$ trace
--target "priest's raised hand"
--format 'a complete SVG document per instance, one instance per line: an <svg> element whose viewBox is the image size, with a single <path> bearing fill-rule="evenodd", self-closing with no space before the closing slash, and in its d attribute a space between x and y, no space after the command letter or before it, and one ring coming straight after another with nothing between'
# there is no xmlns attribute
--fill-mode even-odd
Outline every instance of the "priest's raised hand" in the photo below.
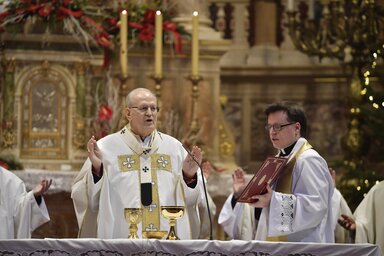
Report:
<svg viewBox="0 0 384 256"><path fill-rule="evenodd" d="M201 149L197 146L193 146L191 153L187 155L183 162L183 173L184 179L187 183L187 184L197 180L197 174L196 174L198 169L201 164L202 160L202 153Z"/></svg>
<svg viewBox="0 0 384 256"><path fill-rule="evenodd" d="M92 164L92 171L96 176L100 177L102 174L102 167L101 169L102 161L102 155L100 150L97 145L97 142L94 136L92 136L88 142L87 145L88 156Z"/></svg>

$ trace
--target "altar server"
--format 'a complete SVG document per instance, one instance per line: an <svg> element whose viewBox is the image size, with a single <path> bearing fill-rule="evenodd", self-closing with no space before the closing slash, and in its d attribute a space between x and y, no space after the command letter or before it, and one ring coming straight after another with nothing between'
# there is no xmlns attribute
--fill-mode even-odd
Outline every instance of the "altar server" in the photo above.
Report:
<svg viewBox="0 0 384 256"><path fill-rule="evenodd" d="M341 193L336 187L336 172L333 168L329 168L335 188L334 193L332 199L333 217L332 217L335 228L335 242L338 243L352 243L352 239L350 233L344 228L340 225L338 224L338 220L339 218L342 214L350 216L352 215L352 213L345 199Z"/></svg>
<svg viewBox="0 0 384 256"><path fill-rule="evenodd" d="M384 251L384 198L384 181L382 181L372 187L356 209L352 217L347 215L342 215L339 220L340 225L351 231L356 244L357 243L369 243L376 244L380 246L382 251Z"/></svg>
<svg viewBox="0 0 384 256"><path fill-rule="evenodd" d="M199 213L199 204L202 198L201 183L201 175L197 175L198 165L195 160L201 163L202 153L200 147L194 146L189 155L178 140L156 129L157 115L159 110L156 97L152 92L144 88L137 88L130 92L126 99L125 116L128 121L127 125L119 131L97 141L92 137L87 144L89 157L84 164L72 187L72 196L79 226L79 237L116 238L127 238L129 234L129 225L124 216L124 208L143 208L143 214L142 220L138 226L138 236L143 238L143 232L152 231L169 231L169 220L161 216L161 206L185 206L184 216L177 220L176 233L180 239L186 239L199 238L200 234L204 233L202 229L210 226L203 225Z"/></svg>
<svg viewBox="0 0 384 256"><path fill-rule="evenodd" d="M316 242L325 243L334 242L334 221L332 221L332 199L334 187L326 162L312 147L305 138L307 126L307 120L302 109L292 104L284 103L276 103L267 107L265 111L268 122L266 127L273 145L278 151L278 156L289 158L288 162L282 174L276 183L267 186L268 192L262 195L256 195L252 197L256 202L248 205L237 202L232 210L231 200L226 201L221 214L228 217L221 219L220 224L227 223L232 234L246 234L256 240L302 242ZM260 216L254 210L250 207L262 208ZM257 223L255 221L255 216L259 217ZM248 234L250 227L252 233Z"/></svg>
<svg viewBox="0 0 384 256"><path fill-rule="evenodd" d="M23 181L10 171L0 166L0 239L18 239L31 238L31 233L37 228L50 220L47 208L44 200L43 195L49 188L53 180L43 180L31 191L27 193Z"/></svg>

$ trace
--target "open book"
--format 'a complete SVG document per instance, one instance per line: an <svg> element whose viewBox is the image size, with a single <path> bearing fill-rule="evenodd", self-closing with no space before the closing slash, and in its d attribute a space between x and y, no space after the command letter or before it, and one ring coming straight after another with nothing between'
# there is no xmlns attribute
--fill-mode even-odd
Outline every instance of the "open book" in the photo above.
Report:
<svg viewBox="0 0 384 256"><path fill-rule="evenodd" d="M273 184L277 179L281 173L289 158L275 157L268 157L263 163L259 169L252 178L245 188L240 196L237 200L237 202L252 203L256 201L250 197L266 193L267 191L266 187L267 183Z"/></svg>

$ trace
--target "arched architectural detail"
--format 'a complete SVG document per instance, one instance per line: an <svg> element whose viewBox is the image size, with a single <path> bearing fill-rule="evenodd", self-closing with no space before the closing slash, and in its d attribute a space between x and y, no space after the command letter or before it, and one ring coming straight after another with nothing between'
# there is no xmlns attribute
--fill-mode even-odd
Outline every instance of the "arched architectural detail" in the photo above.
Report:
<svg viewBox="0 0 384 256"><path fill-rule="evenodd" d="M72 132L72 120L75 112L76 86L76 75L66 67L45 61L40 65L33 64L24 66L18 73L15 78L15 103L17 118L19 154L21 159L32 162L41 159L49 159L50 161L61 160L68 160L70 155Z"/></svg>

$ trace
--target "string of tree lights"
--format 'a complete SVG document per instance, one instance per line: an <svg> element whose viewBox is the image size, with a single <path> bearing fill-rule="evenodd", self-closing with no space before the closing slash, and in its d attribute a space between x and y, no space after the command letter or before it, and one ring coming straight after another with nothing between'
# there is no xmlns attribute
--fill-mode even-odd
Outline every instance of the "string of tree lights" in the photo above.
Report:
<svg viewBox="0 0 384 256"><path fill-rule="evenodd" d="M379 85L375 85L378 86L383 86L384 80L382 76L376 67L379 66L384 58L384 44L382 47L383 49L379 49L372 54L373 60L366 70L363 73L363 78L362 89L360 93L363 97L364 96L374 109L384 109L384 94L380 87L379 90L375 90L374 85L370 82L373 80L373 76L377 76L377 81Z"/></svg>

